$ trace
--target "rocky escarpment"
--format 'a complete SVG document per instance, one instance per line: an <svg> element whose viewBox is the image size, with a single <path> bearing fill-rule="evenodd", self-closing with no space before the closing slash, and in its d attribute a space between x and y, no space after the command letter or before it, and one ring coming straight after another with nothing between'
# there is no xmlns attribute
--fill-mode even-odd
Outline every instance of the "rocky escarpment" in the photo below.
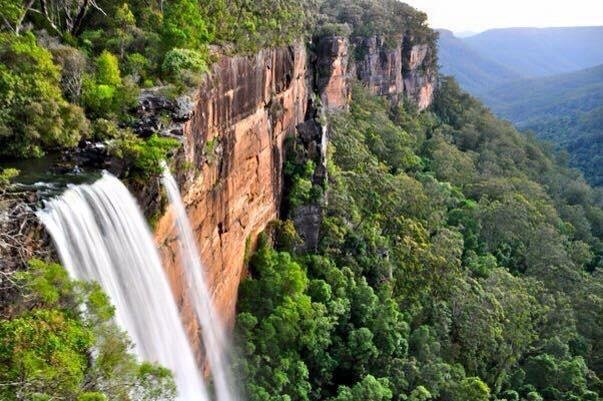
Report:
<svg viewBox="0 0 603 401"><path fill-rule="evenodd" d="M315 162L316 169L312 178L315 186L326 183L326 155L328 127L324 125L324 113L347 109L350 99L352 82L357 79L371 89L372 93L398 100L405 95L424 108L431 104L436 72L429 67L430 49L400 38L391 43L379 38L351 39L340 36L326 36L315 40L311 45L302 44L262 50L253 56L224 57L214 64L201 85L189 96L169 101L157 91L148 90L143 93L137 116L139 121L133 128L142 138L155 133L180 139L183 145L170 163L176 173L205 267L205 272L218 312L227 323L233 322L239 282L244 274L246 257L252 249L259 233L281 213L284 187L283 167L286 156L286 139L291 138L297 157ZM156 237L166 270L192 338L200 338L195 334L198 328L187 300L173 218L169 209L157 217ZM322 209L321 198L311 204L287 211L304 241L303 249L311 250L317 246ZM130 188L137 196L147 215L152 216L163 210L160 183L156 179L143 182L130 181ZM120 175L125 164L108 156L103 146L82 153L85 160ZM24 238L33 243L31 250L50 248L47 239L28 234ZM17 230L32 223L30 209L26 221L11 217L7 219ZM12 248L0 249L1 260L7 260ZM18 255L10 255L22 268L24 260Z"/></svg>
<svg viewBox="0 0 603 401"><path fill-rule="evenodd" d="M225 57L215 64L186 107L176 107L190 112L171 112L185 117L162 129L165 135L182 135L184 146L173 163L192 224L218 312L228 324L233 322L239 282L244 274L246 255L268 223L279 216L283 191L283 168L285 157L285 139L289 137L296 143L300 157L315 161L314 183L319 185L326 180L326 140L328 128L321 123L323 112L345 109L349 103L352 79L357 78L375 94L398 99L405 95L413 99L421 109L431 104L435 75L427 77L423 65L429 53L419 46L411 46L406 54L407 43L399 38L394 46L377 37L351 40L338 36L328 36L316 40L309 50L302 44L260 51L252 57ZM167 271L184 314L192 316L185 292L173 218L169 209L157 224L156 235ZM319 202L288 212L304 240L305 249L316 248L322 208ZM193 319L188 319L191 332L197 329Z"/></svg>
<svg viewBox="0 0 603 401"><path fill-rule="evenodd" d="M312 61L315 66L315 86L323 106L328 111L340 110L346 108L351 96L351 87L350 83L355 65L350 60L349 54L350 50L350 44L348 38L337 36L326 36L316 40L316 49Z"/></svg>
<svg viewBox="0 0 603 401"><path fill-rule="evenodd" d="M262 51L252 57L226 57L216 63L195 95L193 115L184 125L184 147L175 167L206 271L206 275L218 312L228 323L232 322L239 283L244 271L246 252L252 247L257 236L269 222L277 217L281 198L285 137L295 135L296 126L305 120L309 96L307 55L305 45L296 45ZM191 311L187 304L173 218L169 210L158 222L156 233L162 256L176 295L186 315Z"/></svg>
<svg viewBox="0 0 603 401"><path fill-rule="evenodd" d="M437 75L435 59L435 50L428 43L421 43L409 33L400 38L387 38L382 36L362 37L353 38L355 63L355 69L358 80L364 83L373 95L386 96L395 101L399 101L401 95L416 104L419 110L425 109L432 103Z"/></svg>
<svg viewBox="0 0 603 401"><path fill-rule="evenodd" d="M404 93L406 97L416 104L419 110L423 110L431 105L436 87L437 74L436 67L436 50L432 47L426 44L418 43L410 36L405 36L403 43L403 48L402 52L403 58L403 67L402 71L404 86Z"/></svg>
<svg viewBox="0 0 603 401"><path fill-rule="evenodd" d="M366 85L372 95L385 96L396 99L403 91L402 66L402 39L388 40L384 37L380 36L373 36L371 37L358 37L353 39L355 49L356 69L358 79Z"/></svg>

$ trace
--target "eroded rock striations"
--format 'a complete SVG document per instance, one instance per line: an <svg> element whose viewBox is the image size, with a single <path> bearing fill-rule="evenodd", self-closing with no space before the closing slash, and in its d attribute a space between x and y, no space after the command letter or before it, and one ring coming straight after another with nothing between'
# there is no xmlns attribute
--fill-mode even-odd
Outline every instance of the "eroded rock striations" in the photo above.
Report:
<svg viewBox="0 0 603 401"><path fill-rule="evenodd" d="M370 37L354 37L356 68L358 79L366 85L371 94L379 96L387 96L397 101L399 95L403 93L402 62L402 39L388 40L384 37L380 36L374 36Z"/></svg>
<svg viewBox="0 0 603 401"><path fill-rule="evenodd" d="M228 325L233 323L239 282L243 275L246 255L253 247L258 235L270 221L278 217L283 189L283 166L285 158L285 138L290 137L302 147L304 156L316 162L315 183L326 181L326 127L322 125L321 113L346 109L351 95L351 81L355 76L375 94L397 99L407 95L422 109L431 104L436 72L423 68L431 50L426 46L410 45L400 38L391 43L377 37L349 39L334 36L317 39L310 51L302 44L261 51L253 57L225 57L215 64L192 99L193 106L189 120L181 121L184 146L179 155L173 162L206 270L206 275L218 312ZM158 222L156 236L175 293L185 316L192 316L185 292L173 218L169 210ZM304 241L304 250L317 247L322 205L318 202L289 212ZM191 333L197 329L194 319L187 319Z"/></svg>
<svg viewBox="0 0 603 401"><path fill-rule="evenodd" d="M396 101L405 96L413 100L421 110L431 103L436 80L432 50L410 38L400 38L391 42L378 37L349 39L341 36L326 36L315 40L311 45L301 44L263 50L252 56L224 57L214 64L201 85L191 95L172 101L162 97L159 90L147 90L142 95L134 129L142 138L155 133L180 139L183 145L170 163L178 180L194 231L217 312L229 326L233 323L239 282L245 273L245 261L259 234L270 222L279 216L284 188L283 168L286 150L285 141L290 138L296 150L296 157L315 162L314 184L323 185L326 181L327 128L324 113L347 109L350 100L352 80L358 79L376 95L387 96ZM188 303L173 217L169 209L158 218L155 230L156 237L168 276L192 338L198 339L198 326ZM0 248L0 259L14 261L22 268L26 257L52 248L47 239L29 218L32 214L30 207L24 218L9 217L11 228L28 241L28 256L14 254L11 244ZM322 213L321 199L288 212L303 240L303 250L311 250L317 247ZM163 204L159 182L155 179L145 182L128 182L148 216L157 215ZM108 157L105 147L85 148L82 157L119 175L125 166Z"/></svg>
<svg viewBox="0 0 603 401"><path fill-rule="evenodd" d="M262 51L253 57L226 57L215 64L196 94L193 116L184 126L184 150L177 163L178 179L183 190L183 196L198 244L218 313L230 324L233 320L238 287L243 271L246 250L253 246L256 237L278 214L282 189L282 171L285 137L295 134L296 126L304 121L308 105L308 65L305 45L296 45ZM183 274L179 269L180 261L173 218L169 212L158 221L156 233L162 256L176 294L186 314L191 313L184 295Z"/></svg>

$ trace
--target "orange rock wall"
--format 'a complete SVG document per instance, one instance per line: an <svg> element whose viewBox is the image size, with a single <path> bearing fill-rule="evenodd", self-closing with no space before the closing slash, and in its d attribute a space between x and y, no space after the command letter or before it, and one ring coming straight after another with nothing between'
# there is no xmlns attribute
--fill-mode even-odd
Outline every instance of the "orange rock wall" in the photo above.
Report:
<svg viewBox="0 0 603 401"><path fill-rule="evenodd" d="M389 50L379 38L370 38L356 43L365 47L365 59L353 60L349 39L340 37L320 38L311 55L303 44L263 50L252 57L224 57L214 65L192 99L194 106L192 116L183 126L184 146L172 163L193 228L217 312L229 327L233 325L239 283L245 272L245 254L253 248L258 235L270 221L278 217L282 189L285 138L295 136L298 124L301 133L321 132L321 127L312 128L314 123L299 125L317 113L316 106L310 95L315 91L325 110L340 110L348 106L351 90L350 82L353 74L375 94L390 96L394 99L403 94L415 100L422 110L431 103L435 78L423 75L421 65L427 54L427 49L415 46L406 53L402 44ZM199 341L198 326L188 300L173 218L169 208L156 225L156 237L165 267L192 339Z"/></svg>
<svg viewBox="0 0 603 401"><path fill-rule="evenodd" d="M329 111L340 110L346 108L349 103L351 96L351 87L350 83L351 75L351 67L349 57L350 44L348 39L340 36L332 36L319 39L316 45L316 87L320 94L322 105Z"/></svg>
<svg viewBox="0 0 603 401"><path fill-rule="evenodd" d="M175 167L189 215L218 313L229 326L233 323L238 286L243 275L246 247L253 245L258 235L270 221L277 217L282 187L283 144L287 135L293 135L296 125L304 121L308 102L307 59L305 47L300 45L260 51L256 56L224 58L212 67L212 71L196 93L194 115L186 124L184 154ZM197 329L195 321L186 317L193 315L187 302L174 223L170 209L157 223L156 236L167 272L191 333Z"/></svg>

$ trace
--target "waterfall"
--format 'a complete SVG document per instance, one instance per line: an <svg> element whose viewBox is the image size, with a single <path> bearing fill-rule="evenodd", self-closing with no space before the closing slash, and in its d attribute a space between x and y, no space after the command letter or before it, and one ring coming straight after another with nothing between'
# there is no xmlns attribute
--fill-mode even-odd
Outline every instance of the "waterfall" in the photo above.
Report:
<svg viewBox="0 0 603 401"><path fill-rule="evenodd" d="M198 319L201 325L202 337L210 367L218 401L233 401L237 399L236 387L229 366L229 352L231 348L221 320L215 312L210 294L204 276L204 270L200 260L200 256L186 211L177 184L166 165L164 165L162 180L172 207L179 236L180 248L192 303Z"/></svg>
<svg viewBox="0 0 603 401"><path fill-rule="evenodd" d="M127 331L134 344L134 350L139 359L158 363L174 372L179 401L208 401L208 397L200 371L197 366L166 277L151 233L135 200L122 183L109 173L104 173L101 179L92 184L72 187L61 196L46 203L46 208L36 213L53 239L63 264L73 278L97 281L108 295L115 307L117 324Z"/></svg>

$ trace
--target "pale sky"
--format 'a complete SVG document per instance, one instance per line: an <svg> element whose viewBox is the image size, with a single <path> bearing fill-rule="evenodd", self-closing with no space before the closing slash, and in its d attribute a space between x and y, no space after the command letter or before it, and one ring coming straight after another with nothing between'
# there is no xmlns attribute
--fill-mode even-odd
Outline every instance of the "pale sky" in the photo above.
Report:
<svg viewBox="0 0 603 401"><path fill-rule="evenodd" d="M603 0L401 0L427 13L429 17L429 23L432 28L446 28L456 32L463 31L474 31L478 32L493 28L520 27L553 27L576 26L603 26Z"/></svg>

